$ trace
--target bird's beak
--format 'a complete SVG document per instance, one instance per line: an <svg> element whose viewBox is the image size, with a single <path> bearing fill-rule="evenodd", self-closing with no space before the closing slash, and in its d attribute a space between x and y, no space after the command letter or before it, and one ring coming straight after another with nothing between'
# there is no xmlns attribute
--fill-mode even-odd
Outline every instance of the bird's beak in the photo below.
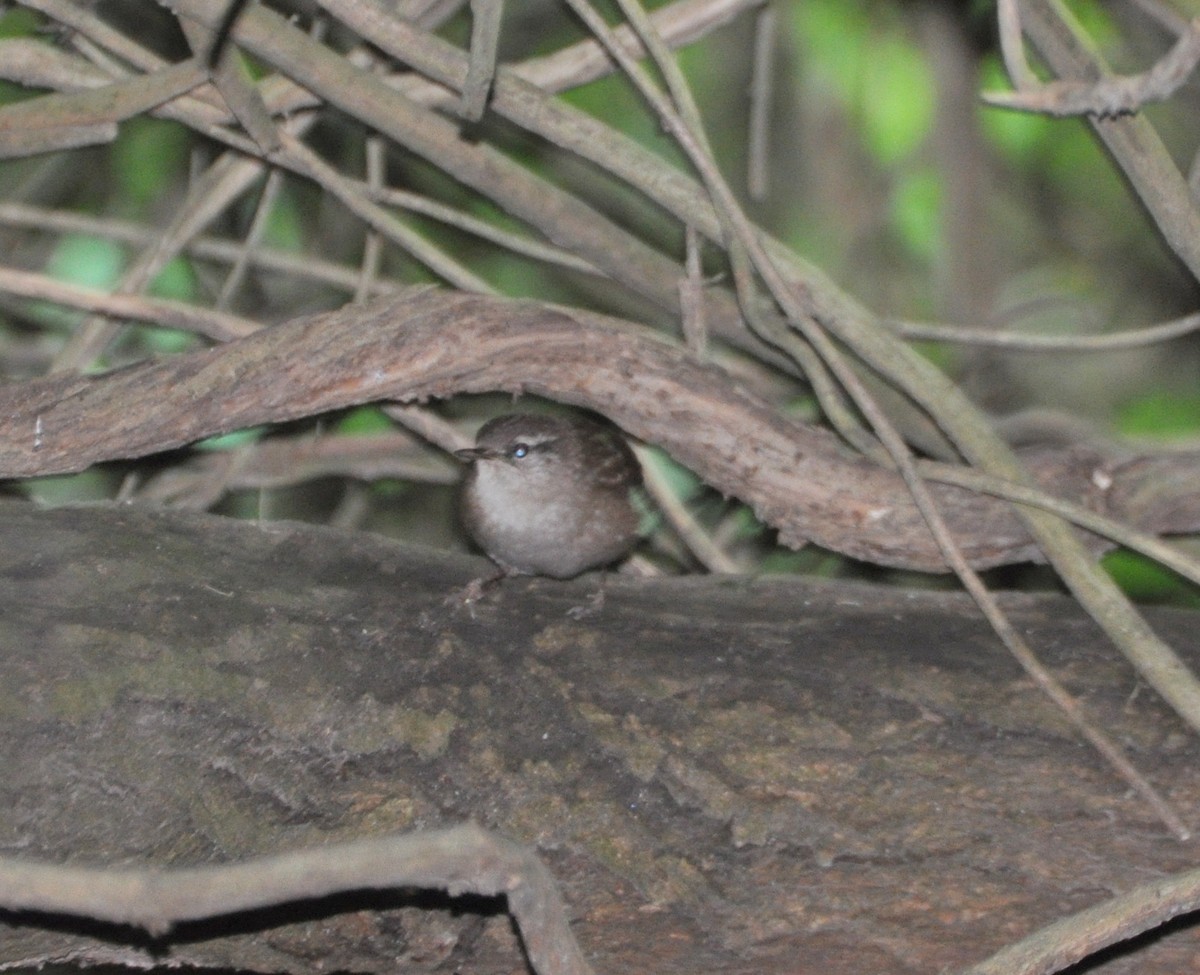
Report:
<svg viewBox="0 0 1200 975"><path fill-rule="evenodd" d="M469 463L476 460L483 459L489 459L497 457L497 452L488 448L478 447L473 447L454 451L454 455L459 459Z"/></svg>

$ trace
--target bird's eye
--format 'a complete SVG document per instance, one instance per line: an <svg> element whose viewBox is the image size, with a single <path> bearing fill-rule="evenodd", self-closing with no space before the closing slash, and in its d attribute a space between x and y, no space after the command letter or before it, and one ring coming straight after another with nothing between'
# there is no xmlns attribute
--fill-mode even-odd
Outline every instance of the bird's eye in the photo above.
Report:
<svg viewBox="0 0 1200 975"><path fill-rule="evenodd" d="M512 447L511 456L516 459L524 458L529 452L529 447L524 443L517 443Z"/></svg>

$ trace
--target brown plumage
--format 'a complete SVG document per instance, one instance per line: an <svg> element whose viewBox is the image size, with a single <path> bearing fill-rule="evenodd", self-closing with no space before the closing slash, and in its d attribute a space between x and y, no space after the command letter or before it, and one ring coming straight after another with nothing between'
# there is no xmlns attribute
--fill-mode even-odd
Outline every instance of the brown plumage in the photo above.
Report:
<svg viewBox="0 0 1200 975"><path fill-rule="evenodd" d="M456 452L458 457L470 462L462 497L463 522L474 540L506 573L544 575L564 579L612 563L628 554L637 541L638 515L631 502L631 491L641 484L641 470L631 448L616 431L586 418L511 413L489 421L477 433L476 447Z"/></svg>

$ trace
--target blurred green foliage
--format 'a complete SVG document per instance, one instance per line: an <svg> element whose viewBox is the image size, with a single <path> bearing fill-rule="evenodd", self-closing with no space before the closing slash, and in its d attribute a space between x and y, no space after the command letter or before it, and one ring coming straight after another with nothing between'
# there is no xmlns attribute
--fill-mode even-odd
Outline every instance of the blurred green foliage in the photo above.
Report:
<svg viewBox="0 0 1200 975"><path fill-rule="evenodd" d="M394 424L379 407L370 405L355 408L347 411L338 418L332 429L339 434L362 436L389 432L394 429Z"/></svg>
<svg viewBox="0 0 1200 975"><path fill-rule="evenodd" d="M1138 554L1120 548L1104 556L1101 562L1104 568L1128 596L1136 601L1161 605L1171 605L1185 608L1200 609L1200 596L1195 586L1157 563Z"/></svg>
<svg viewBox="0 0 1200 975"><path fill-rule="evenodd" d="M1170 439L1185 435L1195 436L1200 430L1200 393L1184 393L1155 389L1150 389L1127 401L1120 410L1117 419L1117 430L1126 436Z"/></svg>
<svg viewBox="0 0 1200 975"><path fill-rule="evenodd" d="M14 6L6 9L0 14L0 39L32 36L38 29L43 21L41 16L36 12L26 7Z"/></svg>
<svg viewBox="0 0 1200 975"><path fill-rule="evenodd" d="M182 125L141 115L122 123L118 137L111 145L111 169L116 191L109 202L119 204L123 215L133 218L144 216L149 205L163 197L164 192L184 176L192 137Z"/></svg>

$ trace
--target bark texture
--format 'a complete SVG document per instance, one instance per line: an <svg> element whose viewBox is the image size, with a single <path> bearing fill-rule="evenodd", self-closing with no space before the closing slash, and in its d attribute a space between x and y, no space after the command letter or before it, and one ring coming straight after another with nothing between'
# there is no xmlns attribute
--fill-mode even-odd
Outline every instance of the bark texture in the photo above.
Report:
<svg viewBox="0 0 1200 975"><path fill-rule="evenodd" d="M601 608L589 606L599 581L509 580L469 610L457 596L483 562L305 525L240 523L205 515L103 506L43 511L15 502L0 505L0 853L82 864L204 864L471 819L537 848L563 889L581 945L599 973L935 972L963 967L1044 923L1166 873L1195 866L1195 844L1177 844L1070 732L960 596L771 578L608 579ZM526 964L501 902L407 891L350 894L189 925L162 942L129 930L57 917L6 915L0 934L3 965L61 960L189 963L267 971L517 972ZM1021 596L1007 605L1056 672L1195 826L1200 826L1200 748L1069 601ZM1108 956L1097 972L1173 973L1200 969L1200 940L1184 920L1132 953ZM1152 618L1194 666L1200 662L1195 615L1163 611Z"/></svg>
<svg viewBox="0 0 1200 975"><path fill-rule="evenodd" d="M212 349L139 364L98 376L64 373L0 388L0 477L26 477L82 470L98 462L147 456L229 431L384 400L418 401L475 392L531 393L600 411L639 439L661 446L710 485L749 504L786 545L810 542L877 564L934 572L946 571L944 559L899 473L847 454L830 432L788 417L715 366L700 362L670 343L609 323L578 320L544 305L430 289L416 289L369 303L285 323ZM1026 454L1029 470L1046 491L1148 531L1174 533L1200 531L1200 502L1194 489L1200 454L1182 452L1161 458L1123 458L1081 446ZM1040 550L1009 503L943 484L930 487L967 560L979 568L1040 559Z"/></svg>

